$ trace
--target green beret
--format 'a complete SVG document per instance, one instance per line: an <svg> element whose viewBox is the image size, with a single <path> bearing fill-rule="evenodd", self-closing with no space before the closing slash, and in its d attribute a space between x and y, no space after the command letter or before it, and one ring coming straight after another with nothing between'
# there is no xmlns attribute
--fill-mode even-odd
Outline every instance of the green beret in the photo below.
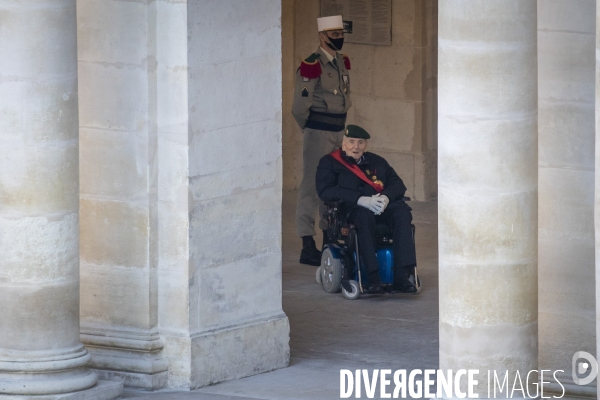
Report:
<svg viewBox="0 0 600 400"><path fill-rule="evenodd" d="M370 139L370 136L368 132L362 128L356 125L349 125L346 127L345 136L348 137L362 139Z"/></svg>

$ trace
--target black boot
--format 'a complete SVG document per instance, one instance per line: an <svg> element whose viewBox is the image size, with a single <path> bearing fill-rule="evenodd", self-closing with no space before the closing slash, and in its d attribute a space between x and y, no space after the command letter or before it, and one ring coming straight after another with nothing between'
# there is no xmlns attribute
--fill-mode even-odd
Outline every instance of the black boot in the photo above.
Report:
<svg viewBox="0 0 600 400"><path fill-rule="evenodd" d="M385 291L382 285L378 270L369 273L369 284L365 292L367 294L383 294Z"/></svg>
<svg viewBox="0 0 600 400"><path fill-rule="evenodd" d="M321 251L317 250L315 242L312 236L305 236L301 238L303 242L303 247L301 253L299 263L306 264L316 266L321 266Z"/></svg>
<svg viewBox="0 0 600 400"><path fill-rule="evenodd" d="M394 272L394 279L391 290L391 293L417 293L417 288L414 279L415 271L415 267L413 266L408 267L396 268Z"/></svg>

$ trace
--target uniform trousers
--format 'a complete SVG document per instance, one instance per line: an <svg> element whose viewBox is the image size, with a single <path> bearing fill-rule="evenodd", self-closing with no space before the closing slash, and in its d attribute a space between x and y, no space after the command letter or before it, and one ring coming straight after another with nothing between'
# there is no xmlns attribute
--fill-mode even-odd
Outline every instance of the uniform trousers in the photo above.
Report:
<svg viewBox="0 0 600 400"><path fill-rule="evenodd" d="M317 167L320 159L325 155L341 147L344 130L336 132L305 128L303 142L303 177L299 189L296 212L296 222L297 232L300 237L315 235L315 214L318 209L320 217L319 228L322 230L327 229L327 223L321 218L326 209L323 202L319 200L316 190L315 180Z"/></svg>
<svg viewBox="0 0 600 400"><path fill-rule="evenodd" d="M393 241L394 261L394 267L396 274L404 268L416 265L416 258L415 247L413 242L411 225L412 219L411 209L405 202L396 202L390 204L381 215L376 215L371 211L365 208L359 206L350 211L348 217L348 221L354 224L356 228L358 238L359 252L362 260L366 265L369 275L375 274L379 270L379 266L376 256L375 228L376 224L386 224L391 228Z"/></svg>

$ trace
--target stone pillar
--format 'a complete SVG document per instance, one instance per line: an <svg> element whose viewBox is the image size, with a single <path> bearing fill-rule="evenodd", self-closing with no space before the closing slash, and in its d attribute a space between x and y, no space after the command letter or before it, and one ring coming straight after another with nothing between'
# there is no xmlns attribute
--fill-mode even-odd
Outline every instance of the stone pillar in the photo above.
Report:
<svg viewBox="0 0 600 400"><path fill-rule="evenodd" d="M79 339L78 119L77 98L76 20L75 0L55 0L19 2L0 0L0 18L2 29L0 37L0 150L0 395L34 395L63 394L91 388L97 383L97 375L84 367L91 358Z"/></svg>
<svg viewBox="0 0 600 400"><path fill-rule="evenodd" d="M281 26L281 0L258 0L250 3L216 0L198 2L85 0L78 3L81 154L81 258L82 284L81 337L93 356L91 365L102 377L124 381L125 385L153 389L164 387L189 389L287 366L289 360L289 324L281 306ZM226 33L214 27L228 27Z"/></svg>
<svg viewBox="0 0 600 400"><path fill-rule="evenodd" d="M157 31L162 32L157 37L157 87L158 101L157 114L159 183L158 190L159 251L158 256L159 313L160 333L166 339L164 352L169 362L168 387L189 389L192 384L192 341L189 331L189 322L192 314L192 302L189 242L189 164L188 55L187 37L188 17L188 2L175 2L159 1L158 5L157 20Z"/></svg>
<svg viewBox="0 0 600 400"><path fill-rule="evenodd" d="M440 294L440 369L480 369L478 392L481 398L487 397L486 372L492 370L502 377L508 372L511 384L517 371L523 376L537 367L537 75L536 48L536 0L447 0L439 3L439 220Z"/></svg>
<svg viewBox="0 0 600 400"><path fill-rule="evenodd" d="M596 304L596 311L595 315L596 323L596 360L600 359L600 313L597 312L600 310L600 173L595 173L594 219L595 237L595 282ZM595 63L595 171L600 171L600 75L600 2L596 2L596 40ZM597 398L600 398L600 385L597 384Z"/></svg>
<svg viewBox="0 0 600 400"><path fill-rule="evenodd" d="M227 0L208 0L200 2L160 2L157 25L166 27L158 37L158 147L159 169L159 312L160 330L165 339L165 353L169 361L169 387L195 388L285 367L289 362L289 324L281 305L281 215L282 171L281 0L257 0L250 2Z"/></svg>
<svg viewBox="0 0 600 400"><path fill-rule="evenodd" d="M158 332L158 211L157 188L158 184L156 62L157 8L161 2L97 0L86 0L78 2L78 46L80 95L81 177L80 205L81 225L81 339L93 355L90 367L95 369L102 379L118 380L129 386L147 389L158 389L167 384L168 361L161 355L164 343Z"/></svg>
<svg viewBox="0 0 600 400"><path fill-rule="evenodd" d="M559 397L564 389L567 396L596 395L595 383L583 386L575 385L572 379L572 356L579 351L595 354L595 314L596 302L594 278L594 118L595 40L595 0L538 0L538 21L539 183L539 370L563 370L556 374L562 385L555 383L553 389Z"/></svg>

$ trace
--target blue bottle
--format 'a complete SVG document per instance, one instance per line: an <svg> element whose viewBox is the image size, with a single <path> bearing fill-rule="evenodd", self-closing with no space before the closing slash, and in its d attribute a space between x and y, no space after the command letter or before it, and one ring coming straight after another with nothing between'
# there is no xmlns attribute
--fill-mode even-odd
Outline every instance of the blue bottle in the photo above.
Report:
<svg viewBox="0 0 600 400"><path fill-rule="evenodd" d="M377 249L376 255L379 266L379 273L381 280L383 284L390 284L393 282L394 272L394 256L393 251L391 247L387 248ZM368 272L365 263L361 261L361 278L362 282L365 286L369 284ZM354 279L358 282L358 275L357 273Z"/></svg>

